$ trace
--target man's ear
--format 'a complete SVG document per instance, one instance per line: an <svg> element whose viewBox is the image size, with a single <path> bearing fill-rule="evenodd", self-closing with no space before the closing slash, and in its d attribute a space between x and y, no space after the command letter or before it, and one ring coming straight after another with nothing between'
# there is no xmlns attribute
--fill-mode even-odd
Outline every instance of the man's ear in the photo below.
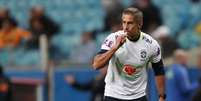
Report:
<svg viewBox="0 0 201 101"><path fill-rule="evenodd" d="M139 25L138 23L138 28L141 29L143 24L143 21L140 21Z"/></svg>
<svg viewBox="0 0 201 101"><path fill-rule="evenodd" d="M139 25L138 23L138 28L141 29L142 27L142 23L140 23Z"/></svg>
<svg viewBox="0 0 201 101"><path fill-rule="evenodd" d="M142 28L141 24L138 24L138 29L141 29Z"/></svg>

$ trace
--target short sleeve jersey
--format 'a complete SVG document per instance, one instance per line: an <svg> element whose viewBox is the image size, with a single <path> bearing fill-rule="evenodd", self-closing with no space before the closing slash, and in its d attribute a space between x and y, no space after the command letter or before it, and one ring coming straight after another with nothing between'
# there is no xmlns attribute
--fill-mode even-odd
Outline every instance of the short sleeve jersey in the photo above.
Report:
<svg viewBox="0 0 201 101"><path fill-rule="evenodd" d="M136 41L134 42L127 39L125 43L117 50L109 62L107 73L105 80L106 84L105 89L105 96L108 96L120 99L130 100L132 99L136 99L146 95L147 77L147 68L146 68L149 62L156 63L160 61L161 59L161 52L160 47L156 40L155 40L150 36L149 35L142 32L140 34L140 38ZM125 33L123 31L119 31L109 35L104 41L101 47L101 50L110 50L113 45L115 42L117 37Z"/></svg>

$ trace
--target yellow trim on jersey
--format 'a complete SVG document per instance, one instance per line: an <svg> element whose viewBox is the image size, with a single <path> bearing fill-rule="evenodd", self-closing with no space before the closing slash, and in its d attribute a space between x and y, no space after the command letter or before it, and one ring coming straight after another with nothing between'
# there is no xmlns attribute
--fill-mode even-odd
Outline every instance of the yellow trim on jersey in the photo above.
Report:
<svg viewBox="0 0 201 101"><path fill-rule="evenodd" d="M139 40L142 40L143 36L143 32L140 31L140 36Z"/></svg>

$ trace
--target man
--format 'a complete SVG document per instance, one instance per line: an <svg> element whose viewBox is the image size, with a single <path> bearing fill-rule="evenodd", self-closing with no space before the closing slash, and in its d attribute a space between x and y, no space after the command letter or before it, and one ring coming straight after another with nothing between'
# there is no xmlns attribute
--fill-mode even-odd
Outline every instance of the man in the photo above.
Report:
<svg viewBox="0 0 201 101"><path fill-rule="evenodd" d="M192 101L200 101L201 97L201 53L200 51L197 55L196 64L197 69L199 70L198 73L197 78L198 76L197 80L198 78L199 86L194 93L192 97ZM199 49L198 48L198 50L199 50Z"/></svg>
<svg viewBox="0 0 201 101"><path fill-rule="evenodd" d="M196 83L190 83L190 79L189 79L187 70L188 64L188 56L186 51L182 50L176 50L174 53L174 61L175 63L169 68L168 69L166 73L167 81L167 93L169 96L167 97L167 101L189 101L192 93L198 88L198 84Z"/></svg>
<svg viewBox="0 0 201 101"><path fill-rule="evenodd" d="M133 2L132 6L137 8L141 10L142 11L144 16L143 19L144 24L142 28L142 30L146 33L151 34L151 32L152 32L158 27L162 24L162 17L160 16L161 14L160 10L156 7L158 6L155 6L151 0L133 0Z"/></svg>
<svg viewBox="0 0 201 101"><path fill-rule="evenodd" d="M3 68L0 64L0 101L12 101L12 95L11 84L10 80L6 77L5 76L3 72Z"/></svg>
<svg viewBox="0 0 201 101"><path fill-rule="evenodd" d="M16 19L13 18L11 14L9 9L8 8L0 7L0 30L2 28L4 20L8 19L12 19L14 25L17 26L18 23L17 23Z"/></svg>
<svg viewBox="0 0 201 101"><path fill-rule="evenodd" d="M31 34L30 32L18 27L17 25L16 27L15 21L13 19L7 18L9 19L5 19L2 24L2 29L0 29L0 49L7 48L5 47L10 47L15 48L19 46L22 41L27 41L31 38Z"/></svg>
<svg viewBox="0 0 201 101"><path fill-rule="evenodd" d="M38 5L37 5L33 7L32 7L30 11L29 28L30 32L31 30L32 36L31 40L28 41L27 45L27 49L38 49L39 47L39 37L44 34L47 36L48 40L48 42L51 40L52 36L56 35L60 30L60 26L47 15L46 14L45 10L42 6ZM51 52L52 51L52 47L50 47Z"/></svg>
<svg viewBox="0 0 201 101"><path fill-rule="evenodd" d="M72 63L86 64L90 64L91 62L91 60L96 52L97 52L96 41L95 43L94 33L92 32L83 32L83 33L80 38L80 40L81 40L79 44L78 44L73 47L76 50L71 50L69 56L69 62Z"/></svg>
<svg viewBox="0 0 201 101"><path fill-rule="evenodd" d="M104 81L105 76L107 71L107 67L105 67L100 69L100 74L95 77L95 78L91 80L87 83L83 84L76 81L75 77L73 75L69 75L65 77L65 79L67 82L68 83L74 88L81 91L91 91L91 95L92 93L90 101L103 101L104 91L105 84Z"/></svg>
<svg viewBox="0 0 201 101"><path fill-rule="evenodd" d="M107 73L105 80L106 83L104 97L105 95L105 101L147 101L146 97L147 75L146 68L151 61L156 77L156 82L158 90L159 97L159 101L164 101L166 96L165 93L165 83L163 63L161 56L160 46L152 37L142 32L141 31L143 20L143 16L141 11L136 8L128 8L123 11L122 18L122 22L123 30L111 34L107 37L102 45L101 50L95 57L93 63L93 69L99 69L108 63L109 63Z"/></svg>

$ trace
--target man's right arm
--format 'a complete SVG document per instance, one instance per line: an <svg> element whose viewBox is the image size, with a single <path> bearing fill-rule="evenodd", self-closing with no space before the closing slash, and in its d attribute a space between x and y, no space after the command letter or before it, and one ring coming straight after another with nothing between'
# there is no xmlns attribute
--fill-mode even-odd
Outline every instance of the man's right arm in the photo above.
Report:
<svg viewBox="0 0 201 101"><path fill-rule="evenodd" d="M106 53L98 54L96 55L93 61L93 68L96 69L100 69L100 68L105 66L109 61L112 57L114 53L115 53L117 49L112 49L105 52Z"/></svg>
<svg viewBox="0 0 201 101"><path fill-rule="evenodd" d="M120 36L118 36L115 43L111 48L112 49L108 50L107 51L100 54L97 54L94 59L93 61L93 65L92 63L94 69L99 69L103 67L107 64L114 54L125 41L126 40L126 36L124 35Z"/></svg>

